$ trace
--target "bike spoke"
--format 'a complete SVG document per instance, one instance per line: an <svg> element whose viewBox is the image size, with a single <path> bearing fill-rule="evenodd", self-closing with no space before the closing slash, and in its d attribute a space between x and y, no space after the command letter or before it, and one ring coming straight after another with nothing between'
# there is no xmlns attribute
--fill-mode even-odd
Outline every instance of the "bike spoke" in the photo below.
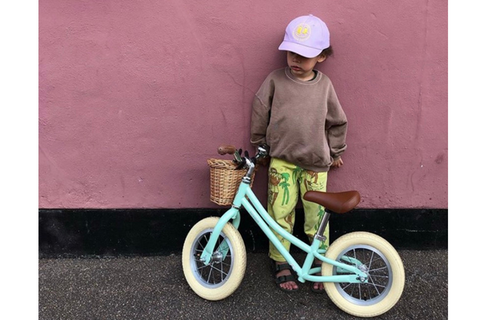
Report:
<svg viewBox="0 0 480 320"><path fill-rule="evenodd" d="M211 266L212 269L217 271L221 274L219 275L225 275L226 277L227 273L220 269L215 267L216 266ZM223 267L223 264L222 265ZM222 279L223 281L223 278Z"/></svg>
<svg viewBox="0 0 480 320"><path fill-rule="evenodd" d="M371 273L372 272L385 271L388 271L388 267L386 266L382 266L384 267L381 267L373 269L369 269Z"/></svg>
<svg viewBox="0 0 480 320"><path fill-rule="evenodd" d="M207 237L206 233L203 237L205 244L208 243L209 239L209 237ZM203 249L204 247L201 243L201 241L199 241L199 243L202 247Z"/></svg>
<svg viewBox="0 0 480 320"><path fill-rule="evenodd" d="M194 251L194 261L197 263L196 268L197 272L202 279L207 283L211 285L216 285L223 282L228 278L231 268L232 254L227 254L218 261L213 261L209 264L205 265L200 259L201 255L205 249L208 242L210 238L210 234L205 234L197 241L197 245ZM221 252L220 247L223 240L220 236L216 244L214 252ZM228 246L226 251L229 252Z"/></svg>
<svg viewBox="0 0 480 320"><path fill-rule="evenodd" d="M382 257L375 252L364 248L354 248L340 257L343 262L356 267L360 267L363 265L368 275L368 282L355 284L349 283L339 283L339 285L344 292L353 299L367 301L382 295L384 291L388 288L389 274L389 269ZM339 267L335 267L335 274L339 274L338 270L342 269ZM345 272L348 274L353 274L349 272Z"/></svg>
<svg viewBox="0 0 480 320"><path fill-rule="evenodd" d="M210 280L212 272L212 268L210 268L209 274L207 279L207 283L208 281L210 284Z"/></svg>

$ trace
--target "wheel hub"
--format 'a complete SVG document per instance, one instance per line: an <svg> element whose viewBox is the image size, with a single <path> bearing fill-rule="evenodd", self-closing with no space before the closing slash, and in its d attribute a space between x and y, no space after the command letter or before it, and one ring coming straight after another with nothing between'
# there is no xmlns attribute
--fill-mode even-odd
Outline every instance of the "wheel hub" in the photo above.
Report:
<svg viewBox="0 0 480 320"><path fill-rule="evenodd" d="M217 251L212 254L212 263L218 263L222 262L223 258L223 255L219 252Z"/></svg>
<svg viewBox="0 0 480 320"><path fill-rule="evenodd" d="M365 264L364 264L360 266L359 269L360 270L363 272L368 273L369 269Z"/></svg>
<svg viewBox="0 0 480 320"><path fill-rule="evenodd" d="M359 267L358 269L368 275L369 271L369 268L364 264L360 266ZM368 278L369 277L361 277L359 278L361 282L365 282Z"/></svg>

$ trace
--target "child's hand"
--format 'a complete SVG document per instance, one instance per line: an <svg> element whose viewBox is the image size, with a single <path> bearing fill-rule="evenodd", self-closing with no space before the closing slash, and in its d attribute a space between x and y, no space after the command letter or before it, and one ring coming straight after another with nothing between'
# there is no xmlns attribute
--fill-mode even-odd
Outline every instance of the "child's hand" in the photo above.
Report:
<svg viewBox="0 0 480 320"><path fill-rule="evenodd" d="M339 167L343 166L343 161L340 156L338 159L334 160L331 166L331 167L336 168L341 168Z"/></svg>

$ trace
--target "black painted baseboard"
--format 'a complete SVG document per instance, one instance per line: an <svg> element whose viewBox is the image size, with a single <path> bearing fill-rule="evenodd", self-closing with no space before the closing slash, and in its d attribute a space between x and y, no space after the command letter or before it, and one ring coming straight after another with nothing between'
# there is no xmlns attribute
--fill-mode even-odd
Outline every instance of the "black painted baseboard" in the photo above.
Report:
<svg viewBox="0 0 480 320"><path fill-rule="evenodd" d="M220 216L226 209L39 209L39 258L98 256L163 255L181 252L184 240L191 227L201 219L211 216ZM398 249L424 250L448 248L448 209L355 209L349 213L341 215L333 214L330 220L331 243L340 236L351 231L368 231L382 236ZM243 238L248 252L268 252L268 240L247 212L243 212L239 229ZM302 239L306 239L302 231L303 215L299 208L294 230L294 234Z"/></svg>

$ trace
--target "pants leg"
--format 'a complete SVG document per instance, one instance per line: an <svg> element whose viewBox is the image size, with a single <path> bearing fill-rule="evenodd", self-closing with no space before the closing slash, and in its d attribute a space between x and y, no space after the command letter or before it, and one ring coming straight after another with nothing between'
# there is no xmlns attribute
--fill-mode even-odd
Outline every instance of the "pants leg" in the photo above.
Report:
<svg viewBox="0 0 480 320"><path fill-rule="evenodd" d="M328 172L316 172L305 170L302 173L300 184L300 190L305 216L304 232L308 237L311 243L315 234L319 227L320 222L325 212L324 207L317 204L303 199L303 195L308 191L326 191ZM325 249L329 246L329 224L327 224L324 235L327 237L326 241L322 243L320 248Z"/></svg>
<svg viewBox="0 0 480 320"><path fill-rule="evenodd" d="M269 172L268 195L268 212L273 219L287 232L292 233L295 220L295 207L297 203L299 190L295 174L298 170L296 166L280 159L272 158L270 163ZM271 242L269 244L269 257L274 260L281 262L286 260ZM284 247L288 250L290 249L290 242L285 239L275 232L274 232Z"/></svg>

